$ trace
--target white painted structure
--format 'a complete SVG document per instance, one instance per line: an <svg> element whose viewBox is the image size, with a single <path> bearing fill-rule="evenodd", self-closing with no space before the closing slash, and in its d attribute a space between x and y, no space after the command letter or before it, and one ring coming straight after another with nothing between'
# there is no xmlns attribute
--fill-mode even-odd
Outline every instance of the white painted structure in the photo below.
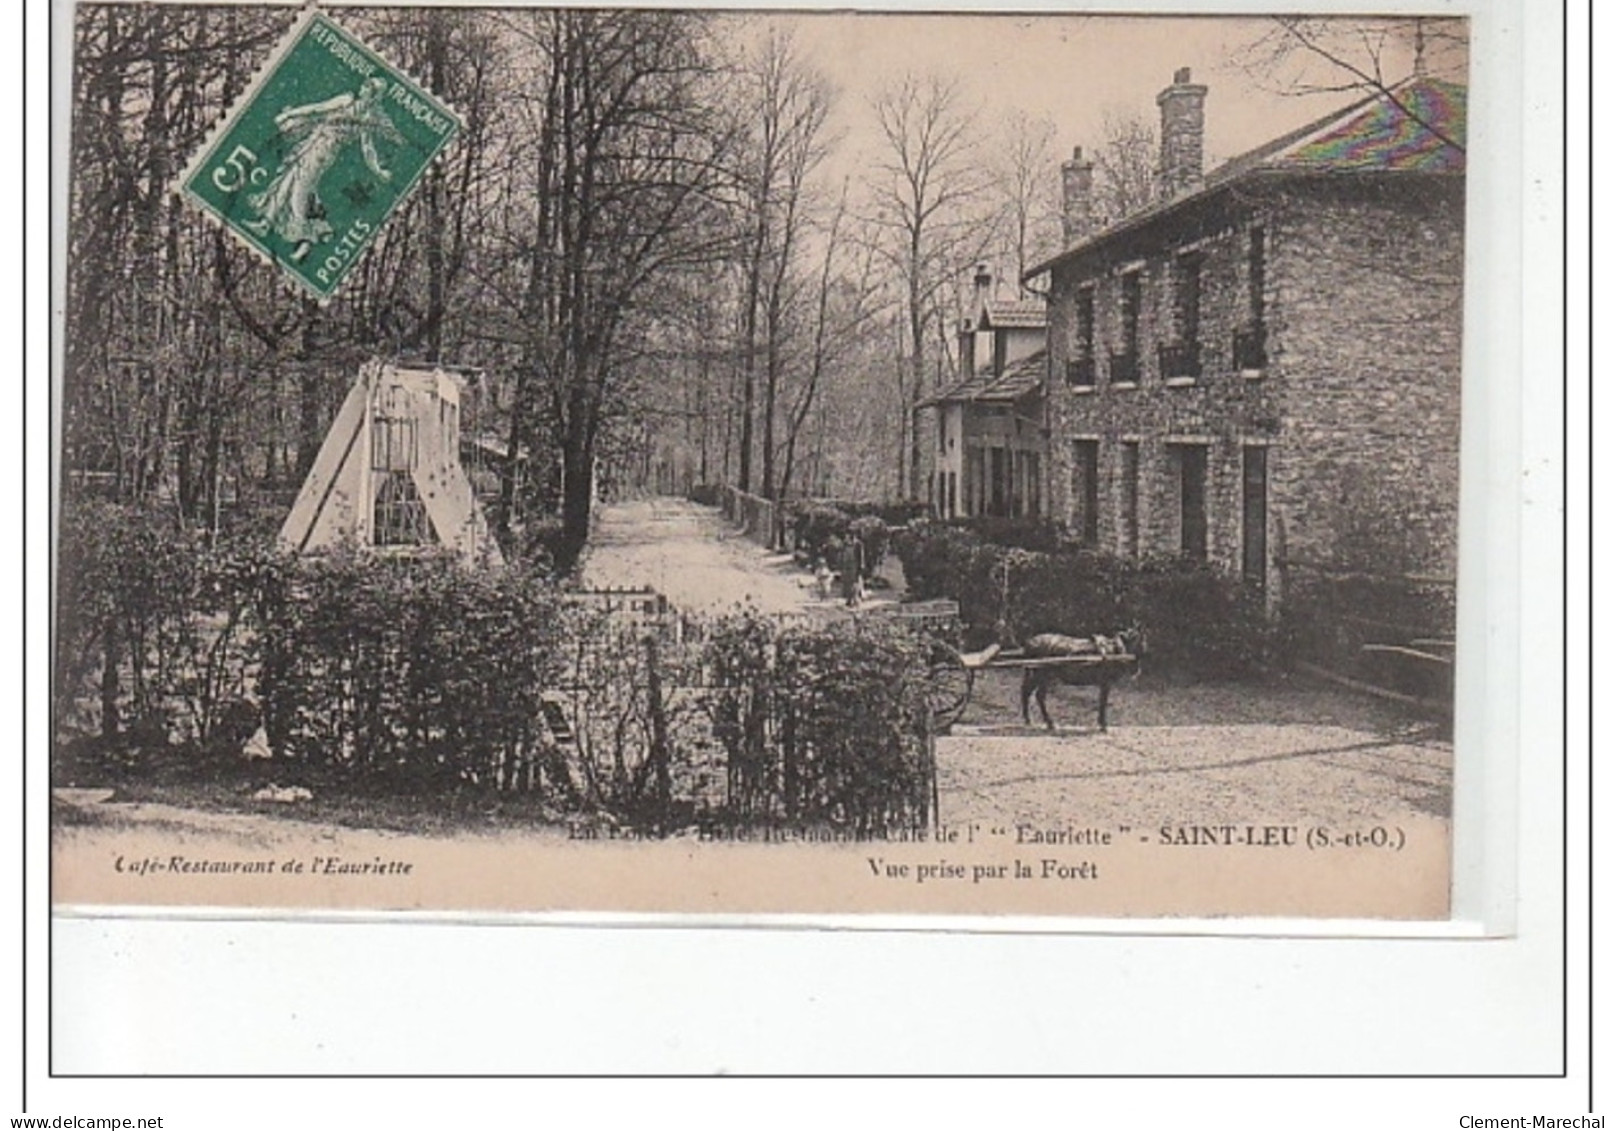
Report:
<svg viewBox="0 0 1615 1131"><path fill-rule="evenodd" d="M382 551L437 546L453 551L469 563L503 563L459 458L462 379L446 368L408 369L373 360L365 365L337 415L278 537L279 545L296 553L316 552L345 544Z"/></svg>

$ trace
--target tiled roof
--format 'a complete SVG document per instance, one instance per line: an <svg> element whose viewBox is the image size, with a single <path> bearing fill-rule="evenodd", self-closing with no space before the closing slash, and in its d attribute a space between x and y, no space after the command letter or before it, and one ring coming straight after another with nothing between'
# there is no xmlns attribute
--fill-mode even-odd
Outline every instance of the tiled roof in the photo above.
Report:
<svg viewBox="0 0 1615 1131"><path fill-rule="evenodd" d="M1205 178L1209 187L1257 169L1286 171L1344 173L1371 172L1424 172L1463 173L1467 115L1466 87L1430 78L1416 78L1332 113L1224 164Z"/></svg>
<svg viewBox="0 0 1615 1131"><path fill-rule="evenodd" d="M1012 402L1042 387L1048 364L1047 351L1040 350L1008 365L1003 374L995 377L990 371L979 373L958 383L932 397L919 402L920 407L943 403L959 403Z"/></svg>
<svg viewBox="0 0 1615 1131"><path fill-rule="evenodd" d="M989 300L983 305L987 323L994 328L1045 328L1047 324L1046 306L1041 299L1024 300Z"/></svg>
<svg viewBox="0 0 1615 1131"><path fill-rule="evenodd" d="M1025 272L1027 277L1043 273L1075 252L1192 202L1239 179L1260 175L1424 173L1461 174L1466 170L1467 88L1462 85L1424 77L1417 77L1334 112L1230 160L1207 174L1193 192L1158 202L1128 216Z"/></svg>

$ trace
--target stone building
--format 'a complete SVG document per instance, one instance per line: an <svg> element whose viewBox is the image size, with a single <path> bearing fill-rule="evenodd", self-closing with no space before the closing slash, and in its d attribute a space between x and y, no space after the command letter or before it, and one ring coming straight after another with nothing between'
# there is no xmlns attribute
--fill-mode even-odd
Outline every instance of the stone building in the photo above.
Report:
<svg viewBox="0 0 1615 1131"><path fill-rule="evenodd" d="M1464 208L1465 88L1422 77L1340 110L1204 173L1202 139L1207 90L1184 67L1161 94L1160 197L1150 206L1100 231L1092 223L1093 166L1078 152L1063 169L1067 250L1028 271L1027 279L1047 284L1049 308L1049 502L1051 514L1093 547L1129 557L1176 553L1205 559L1260 586L1274 609L1302 570L1447 579L1455 574Z"/></svg>
<svg viewBox="0 0 1615 1131"><path fill-rule="evenodd" d="M1044 391L1048 374L1047 319L1043 300L1006 300L995 297L993 275L984 263L976 268L971 317L959 324L959 377L952 385L918 404L916 426L929 501L935 514L943 518L986 516L1031 517L1045 514L1043 486L1045 471Z"/></svg>

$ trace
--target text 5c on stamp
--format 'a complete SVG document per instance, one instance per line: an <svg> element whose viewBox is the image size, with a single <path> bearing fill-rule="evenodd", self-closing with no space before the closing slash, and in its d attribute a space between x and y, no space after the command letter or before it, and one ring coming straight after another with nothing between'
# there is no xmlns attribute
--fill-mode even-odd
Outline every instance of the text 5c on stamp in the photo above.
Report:
<svg viewBox="0 0 1615 1131"><path fill-rule="evenodd" d="M458 134L462 122L449 107L322 14L314 14L294 27L271 61L192 162L181 180L180 191L320 301L329 298L434 160Z"/></svg>

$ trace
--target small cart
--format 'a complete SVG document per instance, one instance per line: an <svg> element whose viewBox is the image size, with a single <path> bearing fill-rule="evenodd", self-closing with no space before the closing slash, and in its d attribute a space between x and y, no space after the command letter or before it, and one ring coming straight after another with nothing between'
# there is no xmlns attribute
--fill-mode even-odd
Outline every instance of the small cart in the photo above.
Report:
<svg viewBox="0 0 1615 1131"><path fill-rule="evenodd" d="M934 650L930 669L933 719L939 731L944 732L961 718L973 694L977 672L988 669L1016 669L1027 672L1039 669L1059 669L1059 681L1074 686L1091 686L1099 689L1097 715L1099 730L1106 731L1109 690L1113 683L1137 671L1138 656L1131 653L1089 654L1047 657L1029 656L1017 651L1004 651L997 644L978 652L963 652L939 643Z"/></svg>

